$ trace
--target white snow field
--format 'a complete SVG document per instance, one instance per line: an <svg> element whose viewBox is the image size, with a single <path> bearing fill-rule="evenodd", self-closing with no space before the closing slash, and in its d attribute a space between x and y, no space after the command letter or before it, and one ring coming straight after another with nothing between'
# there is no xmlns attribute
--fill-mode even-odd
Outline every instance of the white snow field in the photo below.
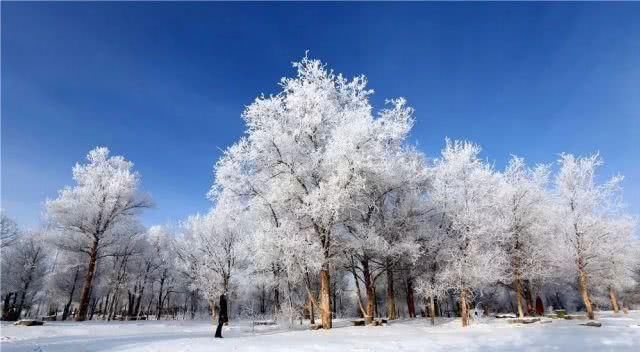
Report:
<svg viewBox="0 0 640 352"><path fill-rule="evenodd" d="M632 311L628 315L599 312L598 317L603 327L580 326L585 320L554 320L550 323L521 325L508 324L504 319L490 319L463 329L458 319L441 319L433 328L426 319L399 320L383 327L352 327L347 320L336 320L336 328L329 331L293 330L264 326L252 330L249 322L233 323L224 330L224 339L214 339L212 324L206 321L84 322L47 322L45 326L35 327L23 327L2 323L0 351L5 352L23 351L36 352L130 351L199 351L369 351L588 351L640 351L640 311Z"/></svg>

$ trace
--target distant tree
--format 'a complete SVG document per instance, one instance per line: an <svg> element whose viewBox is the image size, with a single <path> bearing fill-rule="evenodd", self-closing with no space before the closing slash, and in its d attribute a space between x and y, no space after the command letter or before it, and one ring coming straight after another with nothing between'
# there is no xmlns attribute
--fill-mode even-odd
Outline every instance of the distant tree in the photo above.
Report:
<svg viewBox="0 0 640 352"><path fill-rule="evenodd" d="M542 279L552 273L548 247L552 239L551 235L548 209L550 201L546 187L549 175L549 166L541 165L533 169L529 169L522 158L512 157L507 167L501 175L501 181L496 200L498 213L496 225L501 225L505 235L503 244L509 261L505 269L506 273L505 280L511 283L512 287L516 294L517 311L521 319L533 309L532 302L525 304L525 285L534 280Z"/></svg>
<svg viewBox="0 0 640 352"><path fill-rule="evenodd" d="M76 320L81 321L86 319L89 302L89 298L98 259L113 254L110 250L122 238L142 231L137 221L139 211L150 206L150 200L138 194L139 174L133 171L133 164L120 156L109 156L109 150L103 147L99 147L89 152L86 164L77 164L73 169L73 177L76 183L75 187L66 187L59 192L58 198L46 201L46 212L51 225L60 232L56 240L57 245L64 250L86 254L88 259L86 272L80 298L80 307Z"/></svg>
<svg viewBox="0 0 640 352"><path fill-rule="evenodd" d="M195 279L196 286L205 296L209 302L214 315L217 301L226 303L233 287L233 281L245 256L242 252L244 247L247 230L243 227L242 210L234 207L227 207L222 199L208 214L204 215L197 214L188 218L183 225L183 235L180 246L183 260L185 260ZM217 307L221 311L227 312L227 307Z"/></svg>
<svg viewBox="0 0 640 352"><path fill-rule="evenodd" d="M45 243L40 233L26 233L9 249L3 250L2 261L2 288L5 301L3 309L3 318L10 320L20 319L24 309L29 302L41 288L44 282L49 258Z"/></svg>
<svg viewBox="0 0 640 352"><path fill-rule="evenodd" d="M5 214L4 210L0 210L0 248L4 248L9 246L13 244L17 240L19 233L19 229L15 221L9 217Z"/></svg>

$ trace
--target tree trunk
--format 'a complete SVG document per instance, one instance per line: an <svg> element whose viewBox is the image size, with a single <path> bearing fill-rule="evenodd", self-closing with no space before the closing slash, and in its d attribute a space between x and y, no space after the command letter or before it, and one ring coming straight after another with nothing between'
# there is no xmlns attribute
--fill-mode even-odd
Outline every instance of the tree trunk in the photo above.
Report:
<svg viewBox="0 0 640 352"><path fill-rule="evenodd" d="M89 295L92 285L95 272L96 265L98 252L98 240L94 239L92 247L90 252L89 263L85 277L84 284L81 292L80 303L79 311L75 319L77 321L82 321L86 320L87 313L89 304Z"/></svg>
<svg viewBox="0 0 640 352"><path fill-rule="evenodd" d="M2 320L8 320L9 316L9 312L10 310L9 306L10 304L11 298L13 294L14 293L10 292L5 295L4 299L2 315Z"/></svg>
<svg viewBox="0 0 640 352"><path fill-rule="evenodd" d="M534 305L531 284L529 280L524 280L523 283L524 292L526 303L527 312L525 313L528 315L532 315L534 312Z"/></svg>
<svg viewBox="0 0 640 352"><path fill-rule="evenodd" d="M395 302L394 278L393 272L393 268L387 263L386 273L387 277L387 300L386 304L387 308L387 315L389 320L393 320L397 319L397 314Z"/></svg>
<svg viewBox="0 0 640 352"><path fill-rule="evenodd" d="M412 278L408 278L407 281L406 292L407 306L408 314L410 318L415 318L416 316L414 297L413 282Z"/></svg>
<svg viewBox="0 0 640 352"><path fill-rule="evenodd" d="M160 320L161 316L162 306L164 302L163 301L163 288L165 279L163 275L160 281L160 286L159 290L158 301L156 307L156 320Z"/></svg>
<svg viewBox="0 0 640 352"><path fill-rule="evenodd" d="M310 320L310 324L315 324L315 320L314 301L311 291L308 291L308 301L309 299L308 308Z"/></svg>
<svg viewBox="0 0 640 352"><path fill-rule="evenodd" d="M323 329L332 329L332 321L331 298L330 279L329 266L327 261L322 266L320 273L320 285L321 287L320 300L321 320Z"/></svg>
<svg viewBox="0 0 640 352"><path fill-rule="evenodd" d="M588 289L587 275L581 265L579 263L579 291L583 301L587 315L588 319L593 320L595 319L591 301L589 296Z"/></svg>
<svg viewBox="0 0 640 352"><path fill-rule="evenodd" d="M222 326L226 323L228 322L227 306L227 302L226 297L223 293L220 297L219 311L218 318L218 324L215 335L215 338L222 338Z"/></svg>
<svg viewBox="0 0 640 352"><path fill-rule="evenodd" d="M106 298L104 304L104 310L101 311L102 315L102 320L106 320L109 306L110 300L110 292L107 292Z"/></svg>
<svg viewBox="0 0 640 352"><path fill-rule="evenodd" d="M276 287L274 289L274 313L278 313L280 310L280 292L278 287L276 283Z"/></svg>
<svg viewBox="0 0 640 352"><path fill-rule="evenodd" d="M23 309L27 291L28 287L28 283L25 288L22 292L20 302L17 307L17 313L16 311L17 316L17 320L20 320L22 313L22 309Z"/></svg>
<svg viewBox="0 0 640 352"><path fill-rule="evenodd" d="M465 327L469 325L469 314L467 300L467 289L462 289L460 295L460 309L462 322L462 326Z"/></svg>
<svg viewBox="0 0 640 352"><path fill-rule="evenodd" d="M92 320L95 312L98 301L94 298L96 297L92 297L91 301L92 301L91 307L89 315L89 320Z"/></svg>
<svg viewBox="0 0 640 352"><path fill-rule="evenodd" d="M429 300L429 313L432 325L435 325L435 318L436 312L434 298L432 295Z"/></svg>
<svg viewBox="0 0 640 352"><path fill-rule="evenodd" d="M143 298L144 291L146 284L146 280L145 280L138 293L136 299L136 301L134 309L134 316L138 317L139 315L140 308L141 302L142 296Z"/></svg>
<svg viewBox="0 0 640 352"><path fill-rule="evenodd" d="M612 308L615 314L619 312L619 307L616 294L614 289L611 286L609 289L609 294Z"/></svg>
<svg viewBox="0 0 640 352"><path fill-rule="evenodd" d="M521 319L524 317L523 300L524 302L523 292L523 288L521 279L517 276L516 277L513 284L514 284L515 289L516 293L517 309L519 318Z"/></svg>
<svg viewBox="0 0 640 352"><path fill-rule="evenodd" d="M368 263L363 263L363 271L366 289L367 304L366 308L366 312L364 318L367 325L372 324L375 313L375 284L372 279L369 269Z"/></svg>
<svg viewBox="0 0 640 352"><path fill-rule="evenodd" d="M76 287L77 280L79 273L79 267L76 267L76 271L75 271L73 284L69 295L69 298L63 310L62 321L66 320L68 316L70 307L72 303L73 297Z"/></svg>

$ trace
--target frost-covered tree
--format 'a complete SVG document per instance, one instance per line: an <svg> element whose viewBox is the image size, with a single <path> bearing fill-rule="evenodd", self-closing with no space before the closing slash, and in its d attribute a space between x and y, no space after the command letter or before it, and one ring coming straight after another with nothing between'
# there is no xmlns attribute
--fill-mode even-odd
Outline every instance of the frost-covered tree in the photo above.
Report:
<svg viewBox="0 0 640 352"><path fill-rule="evenodd" d="M221 197L215 207L208 213L204 215L198 214L190 217L183 223L183 236L181 240L181 257L194 279L198 289L203 293L211 306L212 314L216 313L216 307L218 300L226 303L235 285L234 280L247 253L243 253L247 230L244 226L245 211L241 208L236 207L237 203L229 204ZM217 308L226 311L227 307L219 307ZM220 298L225 295L225 299Z"/></svg>
<svg viewBox="0 0 640 352"><path fill-rule="evenodd" d="M346 261L355 281L357 302L366 323L371 323L373 319L375 300L375 282L380 275L387 274L387 314L390 319L395 319L397 315L395 303L394 273L403 260L410 264L417 256L419 247L416 243L417 225L421 220L422 201L421 197L426 181L425 163L422 155L406 144L406 138L413 125L412 109L407 107L404 98L390 101L392 107L384 110L368 126L362 126L358 132L367 138L350 137L346 140L361 140L361 144L343 157L344 162L349 165L361 186L353 190L350 197L344 207L346 235L344 239ZM362 303L360 284L364 286L366 304Z"/></svg>
<svg viewBox="0 0 640 352"><path fill-rule="evenodd" d="M63 310L61 320L66 320L71 312L72 304L77 298L81 283L82 278L86 269L86 261L82 253L72 252L61 252L56 256L56 260L53 266L53 271L50 277L50 289L55 298L63 302Z"/></svg>
<svg viewBox="0 0 640 352"><path fill-rule="evenodd" d="M72 187L66 187L60 191L57 198L46 202L47 217L53 227L59 231L56 243L60 249L86 254L87 260L87 268L81 293L79 313L75 320L85 321L89 304L89 297L97 262L100 258L112 254L111 250L121 238L135 232L142 232L136 219L139 211L151 205L149 199L139 194L138 190L140 178L139 174L133 171L133 163L120 156L109 156L109 149L99 146L88 153L86 164L76 164L73 170L73 178L76 184Z"/></svg>
<svg viewBox="0 0 640 352"><path fill-rule="evenodd" d="M592 256L593 264L589 274L591 287L606 292L613 310L616 314L619 310L618 292L623 292L627 289L633 287L636 283L634 279L634 271L640 263L640 259L638 255L638 241L634 236L636 220L626 215L600 219L593 229L596 233L598 238L602 239L599 244L598 254Z"/></svg>
<svg viewBox="0 0 640 352"><path fill-rule="evenodd" d="M4 210L0 210L0 248L4 248L9 246L13 244L17 240L19 233L19 229L15 221L7 215Z"/></svg>
<svg viewBox="0 0 640 352"><path fill-rule="evenodd" d="M435 160L432 170L430 199L437 213L441 214L445 234L438 260L443 269L438 272L440 285L459 294L462 320L462 326L468 326L469 306L471 302L473 290L502 279L505 258L501 245L503 238L502 232L495 228L496 210L495 197L498 187L498 178L490 165L479 159L480 147L472 143L448 140L440 158Z"/></svg>
<svg viewBox="0 0 640 352"><path fill-rule="evenodd" d="M622 180L622 176L616 176L601 184L596 182L596 172L598 167L602 165L602 159L596 154L585 157L576 157L570 154L562 154L559 160L560 169L555 178L555 186L554 193L556 204L556 218L557 230L565 245L566 253L566 259L576 268L578 288L589 319L595 319L589 289L589 282L593 277L597 266L597 262L608 255L607 249L610 242L616 240L613 231L608 231L602 219L616 214L620 210L619 185Z"/></svg>
<svg viewBox="0 0 640 352"><path fill-rule="evenodd" d="M550 233L550 224L547 220L549 216L548 210L549 200L546 189L549 173L549 166L541 165L533 169L527 167L523 158L513 157L501 175L501 181L497 196L498 221L495 225L501 225L504 232L504 246L509 262L506 268L505 280L512 283L512 287L516 294L517 309L520 318L533 309L531 302L525 304L524 290L530 290L528 283L534 280L541 279L551 272L551 261L549 257Z"/></svg>
<svg viewBox="0 0 640 352"><path fill-rule="evenodd" d="M24 309L31 305L30 303L41 288L45 280L49 256L43 236L40 233L34 232L23 234L19 240L11 247L3 249L2 258L2 294L4 299L3 310L3 319L8 320L16 320L21 318Z"/></svg>
<svg viewBox="0 0 640 352"><path fill-rule="evenodd" d="M216 183L213 191L228 189L251 206L267 207L276 229L286 223L291 224L300 245L318 251L322 258L320 262L320 308L323 328L331 328L331 287L330 271L341 252L341 243L345 234L344 223L348 217L347 211L352 205L353 193L362 188L365 180L356 171L349 156L356 154L372 155L367 143L373 136L375 120L367 97L372 93L366 87L366 80L363 75L350 80L329 70L317 60L305 58L294 64L297 70L296 78L283 78L281 82L282 92L273 96L261 96L245 109L243 116L247 125L247 135L226 151L216 168ZM393 119L404 117L398 114L385 118L380 119L389 125L387 132L391 134L394 126L404 128Z"/></svg>

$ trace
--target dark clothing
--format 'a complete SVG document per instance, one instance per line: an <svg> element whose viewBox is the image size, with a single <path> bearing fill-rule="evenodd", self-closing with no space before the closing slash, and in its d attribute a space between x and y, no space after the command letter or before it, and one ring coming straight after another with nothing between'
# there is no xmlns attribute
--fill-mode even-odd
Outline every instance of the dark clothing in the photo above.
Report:
<svg viewBox="0 0 640 352"><path fill-rule="evenodd" d="M224 294L220 296L219 313L218 325L216 330L215 337L218 338L222 338L222 328L224 324L228 322L227 306L227 302L226 297Z"/></svg>

